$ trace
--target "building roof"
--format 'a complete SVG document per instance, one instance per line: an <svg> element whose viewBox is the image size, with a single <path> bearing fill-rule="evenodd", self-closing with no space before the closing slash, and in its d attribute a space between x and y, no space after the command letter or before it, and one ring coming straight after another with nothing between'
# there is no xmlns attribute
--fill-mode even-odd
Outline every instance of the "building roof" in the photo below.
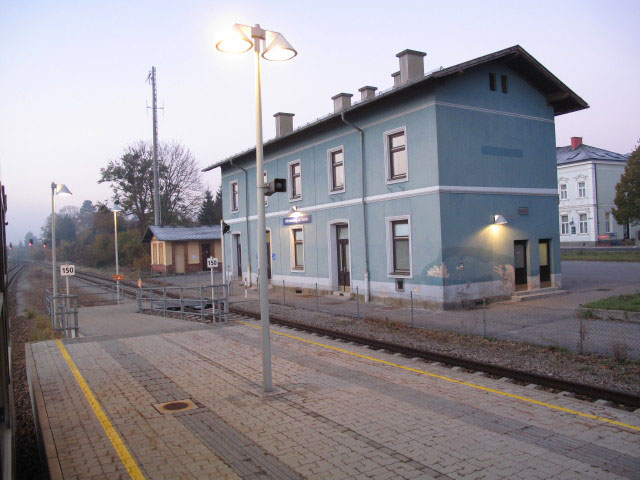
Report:
<svg viewBox="0 0 640 480"><path fill-rule="evenodd" d="M588 104L520 46L517 45L446 68L440 68L426 74L422 77L399 86L395 86L369 99L356 102L351 106L338 112L332 113L294 129L291 133L274 138L263 143L265 148L269 147L286 139L290 139L307 132L312 128L327 123L344 114L360 109L384 98L388 98L401 92L454 75L461 74L464 70L494 61L500 61L525 78L547 97L548 104L554 107L554 115L560 115L588 108ZM255 146L216 162L202 170L205 172L221 166L250 153L255 154Z"/></svg>
<svg viewBox="0 0 640 480"><path fill-rule="evenodd" d="M154 235L158 241L181 241L204 240L213 240L220 239L220 225L213 226L183 227L169 227L149 226L143 237L142 242L149 243Z"/></svg>
<svg viewBox="0 0 640 480"><path fill-rule="evenodd" d="M625 154L620 154L595 147L584 144L582 144L573 150L571 146L556 147L557 165L563 165L587 161L608 161L619 162L623 164L627 162L629 155Z"/></svg>

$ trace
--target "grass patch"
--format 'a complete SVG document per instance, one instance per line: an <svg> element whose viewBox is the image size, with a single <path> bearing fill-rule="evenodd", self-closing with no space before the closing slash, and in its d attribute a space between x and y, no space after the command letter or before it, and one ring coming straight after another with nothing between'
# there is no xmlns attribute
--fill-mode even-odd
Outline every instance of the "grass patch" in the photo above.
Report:
<svg viewBox="0 0 640 480"><path fill-rule="evenodd" d="M31 309L27 309L25 312L26 317L34 321L32 330L29 333L29 342L36 342L58 338L62 338L62 335L51 328L51 322L50 318Z"/></svg>
<svg viewBox="0 0 640 480"><path fill-rule="evenodd" d="M566 261L598 261L621 262L640 262L640 251L613 251L575 250L577 251L561 252L561 260Z"/></svg>
<svg viewBox="0 0 640 480"><path fill-rule="evenodd" d="M618 310L640 312L640 293L628 294L609 297L585 304L582 306L589 308L612 310Z"/></svg>

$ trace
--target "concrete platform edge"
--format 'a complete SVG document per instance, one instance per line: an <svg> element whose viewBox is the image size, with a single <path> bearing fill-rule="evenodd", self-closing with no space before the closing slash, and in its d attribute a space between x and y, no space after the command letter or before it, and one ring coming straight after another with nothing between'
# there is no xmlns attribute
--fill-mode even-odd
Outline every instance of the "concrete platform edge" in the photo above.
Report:
<svg viewBox="0 0 640 480"><path fill-rule="evenodd" d="M25 353L27 376L36 433L40 457L40 462L45 476L53 480L62 480L63 476L52 432L46 411L46 407L32 353L30 343L25 343Z"/></svg>

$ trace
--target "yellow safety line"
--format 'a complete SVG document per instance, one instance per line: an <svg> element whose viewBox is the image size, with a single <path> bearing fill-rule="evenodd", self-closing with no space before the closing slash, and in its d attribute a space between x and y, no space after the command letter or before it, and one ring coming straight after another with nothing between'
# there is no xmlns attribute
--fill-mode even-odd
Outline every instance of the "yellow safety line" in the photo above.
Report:
<svg viewBox="0 0 640 480"><path fill-rule="evenodd" d="M73 374L77 383L82 391L106 434L117 453L130 476L134 480L145 480L144 476L123 442L100 405L94 396L90 388L79 371L62 342L59 340L55 340L62 355Z"/></svg>
<svg viewBox="0 0 640 480"><path fill-rule="evenodd" d="M445 376L436 374L372 357L329 345L306 339L285 333L271 330L274 334L298 340L307 343L343 353L378 363L395 367L408 371L424 375L457 384L466 386L491 393L545 407L578 416L604 422L636 431L640 431L640 427L614 420L574 410L529 398L490 388L468 382L458 380ZM260 329L261 326L238 321L235 322L247 326Z"/></svg>

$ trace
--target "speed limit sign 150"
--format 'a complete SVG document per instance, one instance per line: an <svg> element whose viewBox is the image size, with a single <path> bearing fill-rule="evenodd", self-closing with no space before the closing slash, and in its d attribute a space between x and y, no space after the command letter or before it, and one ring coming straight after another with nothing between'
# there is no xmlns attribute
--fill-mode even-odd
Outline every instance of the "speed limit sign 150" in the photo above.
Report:
<svg viewBox="0 0 640 480"><path fill-rule="evenodd" d="M217 268L218 266L218 259L214 257L208 257L207 260L207 268Z"/></svg>
<svg viewBox="0 0 640 480"><path fill-rule="evenodd" d="M75 274L75 265L67 264L65 265L60 265L60 275L64 277L65 276L74 276Z"/></svg>

